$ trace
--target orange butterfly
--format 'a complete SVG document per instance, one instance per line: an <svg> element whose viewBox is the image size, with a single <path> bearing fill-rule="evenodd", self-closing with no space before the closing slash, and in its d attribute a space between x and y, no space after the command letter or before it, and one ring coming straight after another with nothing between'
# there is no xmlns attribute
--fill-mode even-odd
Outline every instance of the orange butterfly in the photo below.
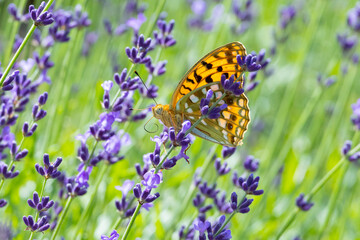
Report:
<svg viewBox="0 0 360 240"><path fill-rule="evenodd" d="M180 130L184 121L189 120L192 124L198 120L201 116L200 105L200 100L206 97L207 91L211 89L214 93L210 103L215 103L225 92L220 81L224 73L227 78L234 74L236 78L240 77L241 87L243 87L243 74L244 70L238 64L236 60L236 55L246 56L246 48L239 42L233 42L218 48L209 53L197 62L185 75L178 85L173 94L172 100L170 105L164 105L158 104L152 108L154 117L162 121L163 124L168 127L174 127L176 131ZM219 102L218 107L226 102L227 106L221 113L221 116L217 119L211 119L205 118L193 129L192 134L215 143L227 146L235 147L241 144L245 132L250 121L248 100L244 93L239 96L231 95L227 95Z"/></svg>

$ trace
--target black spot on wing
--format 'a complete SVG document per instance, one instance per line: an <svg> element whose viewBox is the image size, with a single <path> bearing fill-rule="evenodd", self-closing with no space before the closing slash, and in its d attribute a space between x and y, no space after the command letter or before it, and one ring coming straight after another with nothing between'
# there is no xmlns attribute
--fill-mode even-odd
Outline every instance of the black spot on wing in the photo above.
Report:
<svg viewBox="0 0 360 240"><path fill-rule="evenodd" d="M212 80L211 75L210 75L206 77L205 81L208 83L209 83L213 82L213 78Z"/></svg>
<svg viewBox="0 0 360 240"><path fill-rule="evenodd" d="M194 74L195 80L199 83L201 80L202 79L201 76L199 76L196 72L196 71L195 69Z"/></svg>
<svg viewBox="0 0 360 240"><path fill-rule="evenodd" d="M224 71L223 70L222 66L218 66L220 67L217 67L217 71L220 72Z"/></svg>
<svg viewBox="0 0 360 240"><path fill-rule="evenodd" d="M192 79L186 78L186 81L191 82L189 83L195 84L195 83Z"/></svg>

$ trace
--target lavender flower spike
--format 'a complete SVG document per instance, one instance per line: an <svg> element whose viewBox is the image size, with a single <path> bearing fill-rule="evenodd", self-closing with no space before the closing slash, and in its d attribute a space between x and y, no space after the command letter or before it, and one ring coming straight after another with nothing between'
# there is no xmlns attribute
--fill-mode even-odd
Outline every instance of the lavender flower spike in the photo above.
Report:
<svg viewBox="0 0 360 240"><path fill-rule="evenodd" d="M57 170L62 161L62 158L60 157L57 158L54 163L51 164L49 159L49 155L48 154L44 154L43 159L44 167L40 166L37 162L35 165L35 168L38 173L42 176L43 176L47 179L52 178L54 179L60 176L61 172Z"/></svg>
<svg viewBox="0 0 360 240"><path fill-rule="evenodd" d="M244 89L242 88L241 87L241 82L239 81L234 81L236 80L234 75L231 75L229 79L228 80L226 76L224 73L221 77L221 83L224 89L225 90L237 96L239 96L244 93Z"/></svg>
<svg viewBox="0 0 360 240"><path fill-rule="evenodd" d="M315 204L310 202L306 200L305 201L305 197L304 194L300 194L298 198L296 200L296 204L302 211L306 211L310 210L310 208Z"/></svg>
<svg viewBox="0 0 360 240"><path fill-rule="evenodd" d="M227 104L223 104L218 107L214 107L210 112L209 110L211 106L209 106L210 102L211 99L213 95L213 91L210 89L209 89L206 95L206 98L201 99L200 106L200 108L202 115L206 115L207 118L211 119L215 119L220 117L220 112L226 108L227 108Z"/></svg>
<svg viewBox="0 0 360 240"><path fill-rule="evenodd" d="M35 26L43 26L48 25L54 22L54 19L51 12L45 11L43 11L46 5L44 1L40 4L40 5L38 9L35 8L34 5L30 5L29 8L29 13L31 17L34 22Z"/></svg>
<svg viewBox="0 0 360 240"><path fill-rule="evenodd" d="M253 72L257 71L261 69L261 65L258 63L257 62L257 56L253 56L252 54L249 54L245 56L237 55L237 57L236 58L238 63L240 66L241 67L245 69L245 71L252 72Z"/></svg>
<svg viewBox="0 0 360 240"><path fill-rule="evenodd" d="M247 179L242 177L241 176L238 180L238 182L240 186L246 193L246 194L253 195L262 195L264 191L265 190L257 190L258 185L260 178L259 176L255 178L254 179L253 174L250 174L250 175Z"/></svg>

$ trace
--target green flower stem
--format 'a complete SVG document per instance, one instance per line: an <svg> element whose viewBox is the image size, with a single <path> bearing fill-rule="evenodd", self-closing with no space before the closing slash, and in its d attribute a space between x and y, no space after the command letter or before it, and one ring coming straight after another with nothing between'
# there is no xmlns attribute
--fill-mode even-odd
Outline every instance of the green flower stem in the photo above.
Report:
<svg viewBox="0 0 360 240"><path fill-rule="evenodd" d="M120 216L114 224L112 228L114 230L116 230L119 226L121 223L123 219L121 216Z"/></svg>
<svg viewBox="0 0 360 240"><path fill-rule="evenodd" d="M298 208L294 209L285 222L284 226L281 229L276 237L276 239L280 239L280 238L282 235L291 224L292 224L300 210L301 209Z"/></svg>
<svg viewBox="0 0 360 240"><path fill-rule="evenodd" d="M128 225L127 226L127 227L121 239L121 240L125 240L127 238L130 231L140 210L141 206L141 205L139 202L135 210L135 211L132 216Z"/></svg>
<svg viewBox="0 0 360 240"><path fill-rule="evenodd" d="M90 213L93 206L94 206L99 187L105 175L105 174L109 168L110 165L104 165L106 166L102 166L102 167L99 174L97 176L93 191L91 194L90 199L84 211L83 211L79 221L78 220L77 228L75 232L76 234L75 236L81 235L83 230L85 230L84 226L87 226L87 223L91 215Z"/></svg>
<svg viewBox="0 0 360 240"><path fill-rule="evenodd" d="M229 216L221 227L214 235L214 237L218 236L221 232L226 226L237 212L238 211L233 211L230 216ZM239 208L240 206L243 202L247 195L248 194L244 194L244 195L239 203Z"/></svg>
<svg viewBox="0 0 360 240"><path fill-rule="evenodd" d="M307 201L310 201L314 196L328 181L336 172L342 165L348 161L346 157L342 157L340 161L319 181L312 189L308 195L307 197ZM299 211L300 211L298 207L296 207L296 209L292 212L279 232L277 236L278 240L282 235L284 233L294 220ZM359 144L351 150L348 155L352 155L353 154L360 149L360 144Z"/></svg>
<svg viewBox="0 0 360 240"><path fill-rule="evenodd" d="M21 24L21 22L16 21L15 22L11 16L8 19L7 26L11 26L11 27L7 29L10 29L10 33L4 33L8 36L9 36L10 41L8 42L8 46L6 49L4 60L4 62L6 62L10 60L11 55L13 47L15 41L15 37L19 30L19 28ZM23 10L20 12L24 12L28 10L25 8L26 1L20 1L18 10Z"/></svg>
<svg viewBox="0 0 360 240"><path fill-rule="evenodd" d="M45 177L43 183L39 196L40 201L42 201L42 198L46 184L46 183L48 179L46 178ZM38 220L39 216L39 212L37 209L34 221L36 223ZM29 240L32 240L34 236L34 233L36 232L32 231L30 235Z"/></svg>
<svg viewBox="0 0 360 240"><path fill-rule="evenodd" d="M335 206L339 197L340 190L346 173L349 167L350 163L348 162L344 164L346 165L345 166L341 172L334 189L331 194L328 210L326 214L325 220L321 228L319 235L319 239L323 239L323 234L324 236L327 227L332 215L334 212Z"/></svg>
<svg viewBox="0 0 360 240"><path fill-rule="evenodd" d="M326 229L331 218L333 213L334 213L335 206L339 197L340 190L342 189L342 184L346 173L349 167L350 163L348 162L347 162L343 170L340 174L338 178L337 185L336 183L335 188L331 195L330 199L329 208L328 206L329 212L328 210L322 227L320 231L319 239L322 239L322 237L325 233ZM359 140L360 131L357 131L354 136L352 140L352 142L358 142Z"/></svg>
<svg viewBox="0 0 360 240"><path fill-rule="evenodd" d="M29 41L33 33L36 28L35 24L33 23L31 27L27 33L19 48L17 50L10 62L6 68L0 80L0 86L2 86L5 79L9 73L11 69L15 63L20 54L28 41ZM42 12L46 12L54 0L49 0Z"/></svg>
<svg viewBox="0 0 360 240"><path fill-rule="evenodd" d="M161 1L157 3L157 7L154 14L150 18L148 26L144 35L146 37L150 37L152 31L161 12L163 8L166 1L167 0L159 0Z"/></svg>
<svg viewBox="0 0 360 240"><path fill-rule="evenodd" d="M177 224L182 219L186 211L191 204L190 203L196 189L197 189L195 185L193 184L192 183L188 192L187 190L187 194L185 197L181 208L179 209L181 210L178 215ZM207 157L205 160L203 165L202 166L201 171L199 175L200 178L203 178L209 167L211 162L212 162L212 158L217 149L219 145L217 147L213 147L207 155ZM174 226L171 227L174 228ZM172 232L174 231L169 231Z"/></svg>
<svg viewBox="0 0 360 240"><path fill-rule="evenodd" d="M67 200L66 204L62 212L58 222L55 229L54 230L50 240L55 240L56 237L59 230L66 215L72 202L73 198L71 195L70 195Z"/></svg>

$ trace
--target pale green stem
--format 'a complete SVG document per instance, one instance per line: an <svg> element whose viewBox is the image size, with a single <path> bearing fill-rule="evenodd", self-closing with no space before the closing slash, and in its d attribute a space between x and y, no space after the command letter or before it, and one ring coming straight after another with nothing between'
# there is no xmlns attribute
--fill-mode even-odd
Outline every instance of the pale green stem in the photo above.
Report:
<svg viewBox="0 0 360 240"><path fill-rule="evenodd" d="M11 69L15 63L20 54L28 41L29 41L33 33L36 28L35 24L33 23L31 27L27 33L19 48L18 48L10 62L6 68L0 80L0 86L2 86L5 79L9 73ZM54 0L49 0L42 12L46 12Z"/></svg>
<svg viewBox="0 0 360 240"><path fill-rule="evenodd" d="M231 214L226 220L219 230L214 234L214 237L218 236L221 232L226 226L230 221L232 218L237 212L235 209ZM240 207L247 195L248 194L244 194L244 195L239 203L238 209Z"/></svg>
<svg viewBox="0 0 360 240"><path fill-rule="evenodd" d="M119 226L121 223L123 219L121 216L120 216L114 224L112 228L114 230L116 230Z"/></svg>
<svg viewBox="0 0 360 240"><path fill-rule="evenodd" d="M40 201L42 201L42 198L46 184L47 180L47 178L44 178L43 184L40 192L39 197ZM34 221L36 223L38 221L39 215L40 212L37 209ZM36 232L32 231L30 236L29 239L30 240L32 240L34 236L34 233Z"/></svg>
<svg viewBox="0 0 360 240"><path fill-rule="evenodd" d="M121 240L125 240L127 238L130 231L132 227L139 212L142 205L139 202L135 210L135 211L132 216L128 225L127 226L127 227L121 239Z"/></svg>
<svg viewBox="0 0 360 240"><path fill-rule="evenodd" d="M313 197L328 181L336 172L347 160L347 157L342 157L341 159L327 174L315 185L307 196L307 200L305 201L310 201ZM286 220L284 225L279 232L277 236L278 240L282 235L284 233L294 220L299 210L297 207L290 215L287 220ZM351 155L358 151L360 148L360 144L357 145L357 146L352 149L349 153L349 155Z"/></svg>
<svg viewBox="0 0 360 240"><path fill-rule="evenodd" d="M82 232L80 231L85 230L84 226L87 226L88 219L90 215L89 214L93 205L95 201L95 198L98 192L98 189L110 165L105 165L107 166L103 166L101 170L97 177L96 183L95 183L93 191L90 197L90 199L84 211L83 211L79 221L78 220L77 229L75 232L77 234L74 236L78 236Z"/></svg>
<svg viewBox="0 0 360 240"><path fill-rule="evenodd" d="M70 195L67 200L66 204L62 212L58 222L55 229L54 230L50 240L55 240L56 237L61 226L66 215L68 211L70 206L73 199L72 195L71 197Z"/></svg>

